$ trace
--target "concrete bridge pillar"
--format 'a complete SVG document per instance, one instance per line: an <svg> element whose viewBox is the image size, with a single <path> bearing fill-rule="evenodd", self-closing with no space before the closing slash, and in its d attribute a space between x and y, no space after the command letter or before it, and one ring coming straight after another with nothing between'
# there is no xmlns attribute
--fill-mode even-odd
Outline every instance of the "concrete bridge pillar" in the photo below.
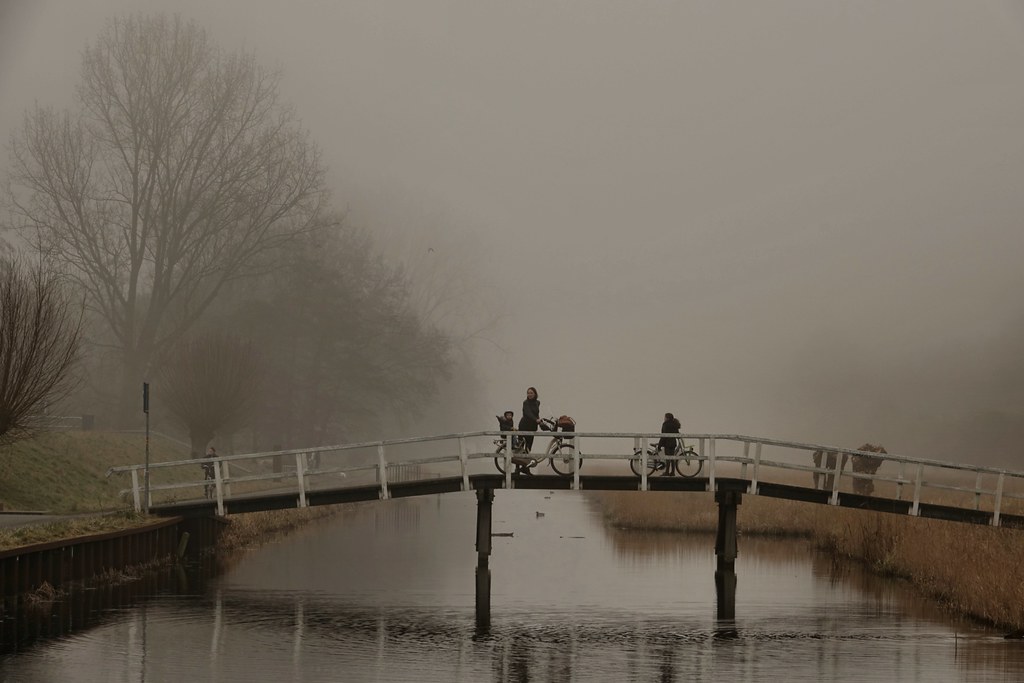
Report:
<svg viewBox="0 0 1024 683"><path fill-rule="evenodd" d="M478 502L476 536L476 547L478 555L478 562L476 570L475 599L476 630L479 635L485 634L489 631L490 611L490 596L491 576L489 566L489 557L491 553L492 523L492 507L494 496L494 489L480 489L476 491Z"/></svg>
<svg viewBox="0 0 1024 683"><path fill-rule="evenodd" d="M486 562L491 554L492 514L492 507L494 496L494 489L476 489L477 501L478 499L476 534L476 548L479 560Z"/></svg>
<svg viewBox="0 0 1024 683"><path fill-rule="evenodd" d="M717 617L723 619L735 619L735 597L737 581L735 571L735 560L738 555L736 522L737 508L741 501L742 493L734 491L717 491L714 496L719 508L719 515L715 551L717 559L715 575L717 606Z"/></svg>

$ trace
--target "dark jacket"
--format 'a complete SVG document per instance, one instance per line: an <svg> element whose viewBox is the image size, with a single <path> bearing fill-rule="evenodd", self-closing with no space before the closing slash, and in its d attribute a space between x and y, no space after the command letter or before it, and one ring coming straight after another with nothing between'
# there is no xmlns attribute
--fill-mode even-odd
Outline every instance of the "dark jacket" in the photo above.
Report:
<svg viewBox="0 0 1024 683"><path fill-rule="evenodd" d="M522 412L522 416L519 422L519 431L537 431L540 418L540 404L538 399L525 399L523 403Z"/></svg>
<svg viewBox="0 0 1024 683"><path fill-rule="evenodd" d="M672 437L660 437L658 444L660 449L667 455L674 455L677 445L677 439ZM673 419L664 421L661 428L661 434L680 434L681 424L678 419L674 418Z"/></svg>

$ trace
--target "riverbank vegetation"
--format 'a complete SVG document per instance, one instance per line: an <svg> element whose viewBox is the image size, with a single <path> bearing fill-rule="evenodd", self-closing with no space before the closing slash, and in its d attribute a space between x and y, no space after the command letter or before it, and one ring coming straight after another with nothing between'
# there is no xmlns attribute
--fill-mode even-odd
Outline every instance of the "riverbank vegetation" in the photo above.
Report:
<svg viewBox="0 0 1024 683"><path fill-rule="evenodd" d="M840 508L755 496L744 496L736 516L740 535L783 535L805 537L817 548L834 556L865 563L872 571L910 582L917 590L951 610L995 626L1015 630L1024 628L1024 587L1019 578L1019 568L1024 562L1024 532L1020 531ZM594 492L593 497L599 502L609 523L622 528L715 533L717 526L717 507L711 494L660 492Z"/></svg>
<svg viewBox="0 0 1024 683"><path fill-rule="evenodd" d="M61 519L57 521L0 529L0 551L13 549L31 545L139 527L151 523L153 519L131 512L124 511L103 515L91 515Z"/></svg>
<svg viewBox="0 0 1024 683"><path fill-rule="evenodd" d="M281 535L306 526L315 521L351 512L359 508L359 503L346 505L322 506L296 509L277 510L249 513L232 517L229 525L222 534L218 542L217 552L232 552L263 544Z"/></svg>
<svg viewBox="0 0 1024 683"><path fill-rule="evenodd" d="M97 431L45 432L31 439L0 447L0 504L5 511L28 511L68 516L60 520L0 529L0 550L132 528L153 522L151 517L133 511L130 500L120 493L130 484L122 477L105 475L110 467L143 461L145 449L145 435ZM315 521L360 506L323 506L304 509L272 511L233 516L219 543L218 551L232 551L261 543ZM151 463L188 459L188 446L160 437L153 437L150 444Z"/></svg>
<svg viewBox="0 0 1024 683"><path fill-rule="evenodd" d="M31 439L0 447L0 504L3 510L45 511L55 514L68 514L125 509L130 501L119 493L131 484L122 476L105 476L109 467L143 462L145 458L145 438L143 434L96 431L62 431L42 433ZM150 440L150 461L155 462L188 459L188 449L175 442L154 435Z"/></svg>

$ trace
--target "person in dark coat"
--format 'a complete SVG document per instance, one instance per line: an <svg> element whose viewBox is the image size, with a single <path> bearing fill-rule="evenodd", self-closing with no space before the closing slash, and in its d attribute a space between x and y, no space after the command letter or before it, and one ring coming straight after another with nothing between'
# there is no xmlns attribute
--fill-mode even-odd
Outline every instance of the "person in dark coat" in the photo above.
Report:
<svg viewBox="0 0 1024 683"><path fill-rule="evenodd" d="M665 414L661 429L661 434L680 434L681 423L671 412ZM678 437L674 437L662 436L659 440L657 449L667 455L675 455L678 444ZM671 460L667 462L666 470L664 474L669 475L675 473L675 465L676 461Z"/></svg>
<svg viewBox="0 0 1024 683"><path fill-rule="evenodd" d="M537 432L540 418L540 405L537 391L535 387L529 387L527 391L527 398L523 401L522 414L518 427L518 431L523 432ZM534 437L528 434L524 436L525 446L525 450L528 454L531 451Z"/></svg>

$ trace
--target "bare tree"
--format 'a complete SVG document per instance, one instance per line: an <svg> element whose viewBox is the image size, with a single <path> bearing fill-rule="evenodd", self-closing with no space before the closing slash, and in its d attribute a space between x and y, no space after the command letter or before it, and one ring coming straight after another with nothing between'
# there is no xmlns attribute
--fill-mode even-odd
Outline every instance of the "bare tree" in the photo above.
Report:
<svg viewBox="0 0 1024 683"><path fill-rule="evenodd" d="M256 340L267 359L267 389L256 431L269 444L323 444L380 434L382 427L393 435L405 417L417 414L435 397L438 385L450 374L453 360L448 336L423 322L409 304L410 286L401 269L385 261L368 233L336 219L333 228L295 240L280 251L281 269L247 287L233 287L236 300L222 299L221 324Z"/></svg>
<svg viewBox="0 0 1024 683"><path fill-rule="evenodd" d="M278 97L278 77L258 66L250 54L227 54L214 46L203 29L180 18L134 16L110 21L95 43L84 51L82 73L74 111L61 113L38 106L26 115L24 129L12 142L11 184L8 197L17 226L33 237L42 253L65 268L87 294L89 306L100 314L121 357L120 420L129 420L142 376L154 357L184 337L229 282L266 269L268 254L285 241L316 226L326 196L319 154Z"/></svg>
<svg viewBox="0 0 1024 683"><path fill-rule="evenodd" d="M207 444L218 434L224 434L234 430L242 423L256 404L264 373L262 360L251 343L230 335L207 335L177 345L164 357L157 380L155 402L164 407L188 429L193 457L204 454Z"/></svg>
<svg viewBox="0 0 1024 683"><path fill-rule="evenodd" d="M0 443L6 444L31 435L35 424L31 417L46 412L49 406L63 398L74 388L75 380L71 372L79 351L83 316L73 313L69 300L55 276L45 273L41 268L29 269L12 260L4 260L0 265Z"/></svg>

